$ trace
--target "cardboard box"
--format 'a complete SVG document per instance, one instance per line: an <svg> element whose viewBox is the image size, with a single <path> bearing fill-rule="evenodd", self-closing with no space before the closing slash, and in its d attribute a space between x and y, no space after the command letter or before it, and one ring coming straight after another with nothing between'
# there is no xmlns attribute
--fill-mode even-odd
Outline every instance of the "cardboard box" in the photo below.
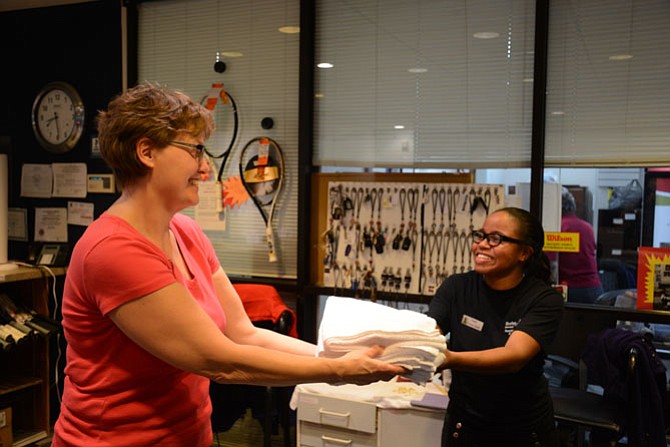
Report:
<svg viewBox="0 0 670 447"><path fill-rule="evenodd" d="M0 409L0 447L11 447L13 443L12 420L12 412L11 408Z"/></svg>

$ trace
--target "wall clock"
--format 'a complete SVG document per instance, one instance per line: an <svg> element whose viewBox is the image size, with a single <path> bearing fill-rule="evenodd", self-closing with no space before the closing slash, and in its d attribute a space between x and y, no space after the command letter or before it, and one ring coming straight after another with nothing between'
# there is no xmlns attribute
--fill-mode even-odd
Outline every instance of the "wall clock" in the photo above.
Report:
<svg viewBox="0 0 670 447"><path fill-rule="evenodd" d="M82 135L85 115L83 103L79 94L75 88L68 83L57 81L45 85L39 92L34 101L32 109L32 124L35 136L42 147L51 152L58 153L64 153L73 149Z"/></svg>

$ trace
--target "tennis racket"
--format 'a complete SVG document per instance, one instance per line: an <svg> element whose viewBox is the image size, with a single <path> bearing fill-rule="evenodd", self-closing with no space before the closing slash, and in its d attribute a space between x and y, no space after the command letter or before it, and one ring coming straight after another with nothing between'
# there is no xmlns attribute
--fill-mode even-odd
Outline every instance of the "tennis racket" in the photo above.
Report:
<svg viewBox="0 0 670 447"><path fill-rule="evenodd" d="M224 152L218 155L214 155L208 149L205 154L211 159L221 159L221 161L216 180L218 186L217 211L222 213L223 209L222 184L225 166L235 144L237 138L239 126L239 120L237 107L234 98L227 92L223 88L223 84L213 84L210 93L201 99L200 104L213 111L219 100L222 104L229 104L231 112L233 116L233 127L228 146Z"/></svg>
<svg viewBox="0 0 670 447"><path fill-rule="evenodd" d="M260 213L265 223L269 262L277 262L278 258L273 234L272 221L277 201L283 185L284 169L284 160L283 153L278 143L270 138L262 136L254 138L245 144L240 154L239 169L241 181Z"/></svg>

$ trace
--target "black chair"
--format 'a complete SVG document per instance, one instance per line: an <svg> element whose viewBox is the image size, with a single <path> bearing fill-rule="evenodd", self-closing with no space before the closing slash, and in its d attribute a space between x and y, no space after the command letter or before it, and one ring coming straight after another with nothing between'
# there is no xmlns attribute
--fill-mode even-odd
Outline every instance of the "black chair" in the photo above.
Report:
<svg viewBox="0 0 670 447"><path fill-rule="evenodd" d="M607 258L598 258L598 271L604 292L620 289L636 288L636 266L630 265L619 259Z"/></svg>
<svg viewBox="0 0 670 447"><path fill-rule="evenodd" d="M660 361L650 339L642 335L620 329L607 329L590 336L579 363L556 356L548 356L548 364L558 364L568 368L569 373L564 376L563 387L550 387L554 405L555 419L563 435L568 429L577 432L577 445L584 445L587 432L591 440L597 439L613 447L623 436L627 437L629 446L665 446L665 429L669 423L667 381L665 377L665 368ZM602 386L603 394L587 391L587 383Z"/></svg>
<svg viewBox="0 0 670 447"><path fill-rule="evenodd" d="M562 445L568 445L565 441L572 433L576 433L576 445L580 447L584 445L588 434L591 438L595 437L604 438L609 446L615 447L618 441L623 435L623 429L620 420L620 411L619 406L604 399L602 395L587 390L587 370L582 359L578 364L564 357L550 355L547 361L566 367L568 371L561 387L550 387L549 390L553 401L554 415L562 441ZM631 371L633 373L636 360L636 350L629 351Z"/></svg>
<svg viewBox="0 0 670 447"><path fill-rule="evenodd" d="M253 417L261 422L263 427L264 447L271 447L271 434L276 434L280 425L283 429L284 447L291 447L291 436L290 432L292 411L289 405L294 386L280 387L245 385L226 385L210 382L210 392L213 408L211 420L214 432L227 432L249 407ZM252 284L236 284L234 285L252 322L256 326L283 334L297 337L295 313L287 307L274 287L268 285Z"/></svg>

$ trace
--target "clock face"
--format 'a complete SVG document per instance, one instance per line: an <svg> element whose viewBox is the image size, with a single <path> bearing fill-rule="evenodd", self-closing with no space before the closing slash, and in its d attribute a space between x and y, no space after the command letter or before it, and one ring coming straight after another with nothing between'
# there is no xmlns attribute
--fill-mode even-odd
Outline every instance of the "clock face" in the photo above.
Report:
<svg viewBox="0 0 670 447"><path fill-rule="evenodd" d="M37 139L43 147L52 152L67 152L75 146L81 136L83 128L84 114L83 104L77 92L67 84L58 82L47 85L38 95L33 106L33 126Z"/></svg>

